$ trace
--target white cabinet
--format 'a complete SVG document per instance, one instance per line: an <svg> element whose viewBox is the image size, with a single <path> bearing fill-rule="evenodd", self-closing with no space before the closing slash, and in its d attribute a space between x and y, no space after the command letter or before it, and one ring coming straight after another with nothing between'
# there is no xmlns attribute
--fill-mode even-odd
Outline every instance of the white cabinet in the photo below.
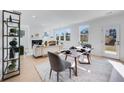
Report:
<svg viewBox="0 0 124 93"><path fill-rule="evenodd" d="M63 47L62 46L62 45L49 46L45 46L35 45L33 47L33 56L36 57L43 56L47 55L48 51L53 52L53 53L61 51Z"/></svg>
<svg viewBox="0 0 124 93"><path fill-rule="evenodd" d="M41 46L35 45L33 47L33 55L34 57L38 57L41 56L42 51L41 50Z"/></svg>

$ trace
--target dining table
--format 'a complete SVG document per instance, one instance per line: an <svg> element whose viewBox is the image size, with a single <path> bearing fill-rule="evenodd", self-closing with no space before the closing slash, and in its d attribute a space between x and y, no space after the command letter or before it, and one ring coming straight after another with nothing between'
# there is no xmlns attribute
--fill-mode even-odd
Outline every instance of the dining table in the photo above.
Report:
<svg viewBox="0 0 124 93"><path fill-rule="evenodd" d="M78 62L82 64L89 64L90 63L89 54L87 54L88 63L79 62L79 60L78 60L81 56L81 55L85 54L77 50L85 49L85 53L88 53L91 49L88 48L76 47L76 49L69 49L70 53L68 53L64 52L65 58L66 61L68 57L70 57L74 58L74 60L75 64L73 68L75 76L78 76L77 66Z"/></svg>

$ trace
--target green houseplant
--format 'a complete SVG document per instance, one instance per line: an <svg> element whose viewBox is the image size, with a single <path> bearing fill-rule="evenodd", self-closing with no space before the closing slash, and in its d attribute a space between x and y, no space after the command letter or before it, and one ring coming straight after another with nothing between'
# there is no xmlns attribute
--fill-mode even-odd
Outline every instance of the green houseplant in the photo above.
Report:
<svg viewBox="0 0 124 93"><path fill-rule="evenodd" d="M11 28L9 34L10 35L16 35L17 31L16 28Z"/></svg>
<svg viewBox="0 0 124 93"><path fill-rule="evenodd" d="M16 60L12 60L10 65L8 66L8 70L11 71L15 70L16 66Z"/></svg>

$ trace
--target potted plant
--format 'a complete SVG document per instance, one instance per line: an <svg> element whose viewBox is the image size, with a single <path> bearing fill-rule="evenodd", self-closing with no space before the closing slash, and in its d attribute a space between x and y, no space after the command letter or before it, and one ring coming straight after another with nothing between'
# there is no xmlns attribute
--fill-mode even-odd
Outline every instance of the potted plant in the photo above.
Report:
<svg viewBox="0 0 124 93"><path fill-rule="evenodd" d="M45 40L44 45L47 46L47 41L46 42Z"/></svg>
<svg viewBox="0 0 124 93"><path fill-rule="evenodd" d="M12 60L10 65L8 67L8 72L14 71L16 67L16 60Z"/></svg>
<svg viewBox="0 0 124 93"><path fill-rule="evenodd" d="M11 28L9 34L10 35L14 36L14 34L15 36L17 32L16 28Z"/></svg>

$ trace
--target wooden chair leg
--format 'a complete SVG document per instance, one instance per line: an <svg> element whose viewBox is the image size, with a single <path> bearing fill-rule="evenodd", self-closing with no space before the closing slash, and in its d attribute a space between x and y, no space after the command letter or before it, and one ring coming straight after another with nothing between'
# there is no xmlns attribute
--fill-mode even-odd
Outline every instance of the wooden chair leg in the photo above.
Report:
<svg viewBox="0 0 124 93"><path fill-rule="evenodd" d="M65 60L67 60L67 54L65 57Z"/></svg>
<svg viewBox="0 0 124 93"><path fill-rule="evenodd" d="M88 53L87 57L88 61L88 64L90 64L90 55Z"/></svg>
<svg viewBox="0 0 124 93"><path fill-rule="evenodd" d="M59 72L57 72L57 82L59 82Z"/></svg>
<svg viewBox="0 0 124 93"><path fill-rule="evenodd" d="M74 74L75 74L75 69L73 68L71 68Z"/></svg>
<svg viewBox="0 0 124 93"><path fill-rule="evenodd" d="M89 55L90 60L90 64L92 60L91 58L91 55Z"/></svg>
<svg viewBox="0 0 124 93"><path fill-rule="evenodd" d="M69 75L70 73L69 77L71 78L71 68L69 68Z"/></svg>
<svg viewBox="0 0 124 93"><path fill-rule="evenodd" d="M49 79L51 79L52 69L50 69Z"/></svg>

